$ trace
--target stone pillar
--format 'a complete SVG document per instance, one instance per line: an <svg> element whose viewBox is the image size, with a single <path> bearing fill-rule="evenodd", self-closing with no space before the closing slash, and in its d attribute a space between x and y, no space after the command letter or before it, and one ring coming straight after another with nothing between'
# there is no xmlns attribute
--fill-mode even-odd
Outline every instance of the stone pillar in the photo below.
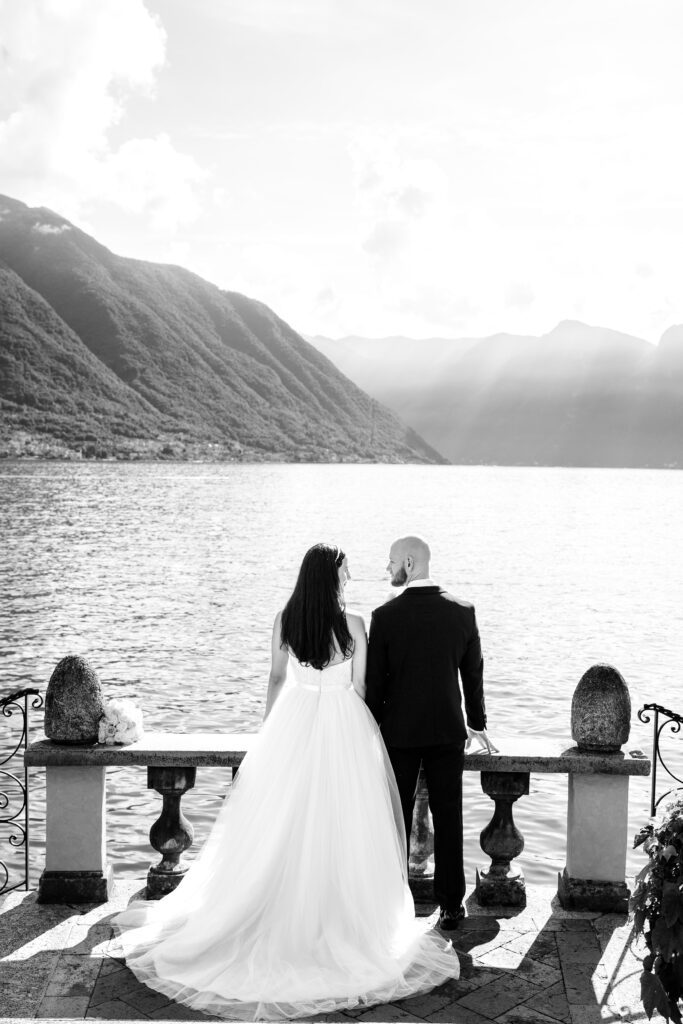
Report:
<svg viewBox="0 0 683 1024"><path fill-rule="evenodd" d="M430 815L424 771L421 767L420 771L412 826L409 863L409 884L414 897L418 902L433 902L434 898L434 847L433 828Z"/></svg>
<svg viewBox="0 0 683 1024"><path fill-rule="evenodd" d="M629 776L571 774L569 778L567 826L567 862L563 873L559 876L558 895L562 906L569 910L584 909L607 912L627 912L630 893L625 881L627 846Z"/></svg>
<svg viewBox="0 0 683 1024"><path fill-rule="evenodd" d="M494 813L490 823L481 833L480 842L482 849L491 859L490 867L477 870L475 894L481 906L526 906L525 880L520 868L511 868L511 861L521 853L524 847L524 838L513 822L512 805L520 796L529 794L529 772L503 772L481 771L481 788L495 803Z"/></svg>
<svg viewBox="0 0 683 1024"><path fill-rule="evenodd" d="M150 843L161 855L161 861L149 869L147 883L147 899L159 898L174 890L182 879L189 866L178 863L182 853L191 846L194 838L194 828L181 812L180 803L182 796L195 785L196 767L150 767L148 769L148 788L154 789L162 795L163 801L161 814L150 830Z"/></svg>
<svg viewBox="0 0 683 1024"><path fill-rule="evenodd" d="M39 881L38 903L100 903L108 901L111 875L106 862L106 777L104 768L76 766L48 766L46 770L46 865Z"/></svg>
<svg viewBox="0 0 683 1024"><path fill-rule="evenodd" d="M583 675L573 695L571 711L571 731L580 755L604 755L606 774L588 774L578 773L569 775L567 827L567 865L558 880L558 896L564 908L612 912L627 912L630 893L625 882L628 815L628 777L608 774L610 760L623 757L619 749L629 739L631 703L627 684L616 668L605 664L595 664Z"/></svg>

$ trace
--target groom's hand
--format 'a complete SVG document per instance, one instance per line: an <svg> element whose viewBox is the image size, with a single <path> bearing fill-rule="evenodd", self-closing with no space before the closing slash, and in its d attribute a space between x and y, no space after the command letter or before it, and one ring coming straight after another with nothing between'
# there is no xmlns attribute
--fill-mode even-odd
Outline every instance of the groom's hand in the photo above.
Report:
<svg viewBox="0 0 683 1024"><path fill-rule="evenodd" d="M498 749L488 737L486 730L477 731L467 727L468 735L465 746L465 752L470 752L471 745L475 741L489 753L499 753Z"/></svg>

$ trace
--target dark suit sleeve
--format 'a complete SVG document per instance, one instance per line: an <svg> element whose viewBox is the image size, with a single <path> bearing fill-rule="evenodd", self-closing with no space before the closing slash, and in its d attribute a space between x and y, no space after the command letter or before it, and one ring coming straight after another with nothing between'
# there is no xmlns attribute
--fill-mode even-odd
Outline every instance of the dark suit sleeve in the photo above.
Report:
<svg viewBox="0 0 683 1024"><path fill-rule="evenodd" d="M485 730L487 721L484 697L483 670L484 666L481 645L474 609L472 607L472 629L469 636L464 656L461 662L460 667L468 726L477 731Z"/></svg>
<svg viewBox="0 0 683 1024"><path fill-rule="evenodd" d="M388 671L387 650L382 628L374 611L371 617L368 646L366 673L366 703L376 720L380 722L383 708Z"/></svg>

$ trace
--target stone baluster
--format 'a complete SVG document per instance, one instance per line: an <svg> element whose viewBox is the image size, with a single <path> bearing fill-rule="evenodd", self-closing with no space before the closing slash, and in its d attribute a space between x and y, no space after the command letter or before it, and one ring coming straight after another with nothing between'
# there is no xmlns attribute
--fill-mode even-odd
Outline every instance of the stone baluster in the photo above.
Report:
<svg viewBox="0 0 683 1024"><path fill-rule="evenodd" d="M113 874L106 859L106 775L103 767L69 764L68 753L74 748L91 745L97 741L99 722L104 711L101 683L95 670L85 658L71 654L58 662L48 683L45 701L44 730L47 737L64 752L63 764L48 767L46 782L46 865L39 882L38 901L42 903L100 903L108 900Z"/></svg>
<svg viewBox="0 0 683 1024"><path fill-rule="evenodd" d="M158 864L150 867L147 880L147 898L159 898L174 890L184 876L188 866L178 863L182 853L191 846L194 838L194 828L182 813L180 805L182 796L195 785L196 767L148 767L148 788L154 789L161 794L163 801L161 814L150 830L150 843L161 855L162 859Z"/></svg>
<svg viewBox="0 0 683 1024"><path fill-rule="evenodd" d="M419 901L433 901L434 861L434 840L424 772L421 767L420 771L412 826L409 863L409 881L414 898Z"/></svg>
<svg viewBox="0 0 683 1024"><path fill-rule="evenodd" d="M525 880L520 868L511 868L511 861L521 853L524 847L524 838L513 821L512 805L519 797L529 793L529 772L503 772L481 771L481 788L495 803L493 817L480 836L481 849L491 858L490 867L477 870L475 894L481 906L526 906Z"/></svg>

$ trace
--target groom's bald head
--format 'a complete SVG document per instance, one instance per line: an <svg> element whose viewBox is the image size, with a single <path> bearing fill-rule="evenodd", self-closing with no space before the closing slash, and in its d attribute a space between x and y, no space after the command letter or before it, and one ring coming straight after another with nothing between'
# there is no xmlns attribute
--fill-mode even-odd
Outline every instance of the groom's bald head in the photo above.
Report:
<svg viewBox="0 0 683 1024"><path fill-rule="evenodd" d="M392 585L398 587L417 579L425 579L429 577L429 567L431 555L430 549L425 540L417 536L410 535L397 539L391 546L387 569L390 573Z"/></svg>

